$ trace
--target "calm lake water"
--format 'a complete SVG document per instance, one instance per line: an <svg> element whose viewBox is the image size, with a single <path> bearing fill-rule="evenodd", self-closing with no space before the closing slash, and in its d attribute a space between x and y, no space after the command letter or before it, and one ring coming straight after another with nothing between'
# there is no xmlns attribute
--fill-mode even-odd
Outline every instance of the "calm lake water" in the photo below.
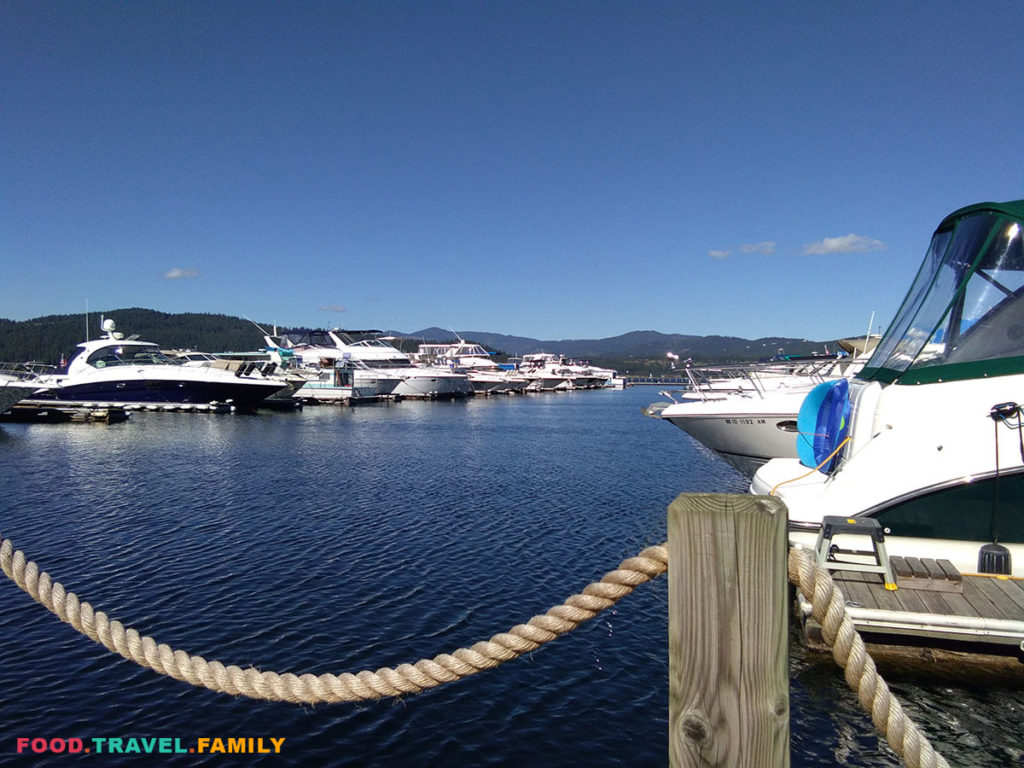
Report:
<svg viewBox="0 0 1024 768"><path fill-rule="evenodd" d="M126 424L0 425L0 532L79 597L159 642L211 659L284 672L354 672L409 662L470 645L543 612L639 551L666 538L666 507L679 492L745 491L743 479L673 426L643 417L640 407L661 398L653 387L634 389L336 408L250 415L135 414ZM369 766L667 766L667 584L664 578L639 588L610 611L532 654L470 678L398 701L307 707L231 698L159 676L105 651L39 607L5 578L0 583L0 764L195 764L196 755L18 757L17 738L171 738L193 747L199 738L286 738L280 757L202 758L243 764ZM1024 761L1024 692L1002 679L914 677L889 679L911 714L953 765L1006 766ZM902 763L879 739L831 659L808 653L795 641L791 647L792 765L898 766Z"/></svg>

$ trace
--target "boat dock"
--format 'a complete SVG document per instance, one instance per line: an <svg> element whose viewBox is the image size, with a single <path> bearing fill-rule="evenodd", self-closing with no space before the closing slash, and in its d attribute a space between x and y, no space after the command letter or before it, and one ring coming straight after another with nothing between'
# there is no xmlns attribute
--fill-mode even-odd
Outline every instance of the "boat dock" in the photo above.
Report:
<svg viewBox="0 0 1024 768"><path fill-rule="evenodd" d="M118 423L128 420L128 411L123 405L90 403L59 403L54 401L34 400L22 400L0 416L0 422L31 423L97 422L110 423Z"/></svg>
<svg viewBox="0 0 1024 768"><path fill-rule="evenodd" d="M1024 580L1006 576L961 574L947 561L891 557L897 589L886 589L883 576L876 572L841 570L832 572L832 578L845 597L848 614L867 643L967 651L972 653L1024 657ZM807 645L815 649L824 646L819 625L811 617L809 604L800 596L797 609Z"/></svg>

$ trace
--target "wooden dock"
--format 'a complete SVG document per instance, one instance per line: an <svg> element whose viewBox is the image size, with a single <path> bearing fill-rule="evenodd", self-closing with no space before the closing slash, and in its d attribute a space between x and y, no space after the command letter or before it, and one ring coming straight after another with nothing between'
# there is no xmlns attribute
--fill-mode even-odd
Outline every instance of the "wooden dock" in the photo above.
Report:
<svg viewBox="0 0 1024 768"><path fill-rule="evenodd" d="M832 571L833 580L845 596L847 612L867 643L962 650L974 653L1016 656L1024 661L1024 580L1000 576L959 574L948 562L923 561L893 557L892 562L896 574L897 590L885 590L881 574L846 570ZM810 615L810 606L801 596L798 600L798 612L809 647L823 646L820 627Z"/></svg>
<svg viewBox="0 0 1024 768"><path fill-rule="evenodd" d="M119 423L127 420L128 414L125 408L119 405L88 403L62 403L54 401L24 400L0 415L0 422L29 423L101 422L106 423Z"/></svg>

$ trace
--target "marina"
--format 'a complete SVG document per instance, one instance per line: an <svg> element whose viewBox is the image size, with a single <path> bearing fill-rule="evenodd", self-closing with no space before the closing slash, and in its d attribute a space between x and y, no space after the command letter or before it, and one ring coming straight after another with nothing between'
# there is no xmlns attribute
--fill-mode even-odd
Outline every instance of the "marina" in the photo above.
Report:
<svg viewBox="0 0 1024 768"><path fill-rule="evenodd" d="M465 534L488 549L471 557L491 569L500 553L512 567L528 545L547 545L585 520L606 541L606 515L588 515L567 526L554 510L607 509L615 494L596 495L597 473L615 467L615 492L635 514L635 479L653 458L651 443L638 444L640 413L673 423L696 440L686 444L692 469L701 448L715 465L716 490L740 493L694 494L681 463L656 487L683 493L669 506L668 540L671 592L669 751L672 764L704 743L707 728L686 708L748 688L764 663L773 667L773 690L785 690L794 662L783 658L787 610L770 574L784 574L788 548L799 646L812 652L831 646L843 621L879 649L904 646L912 656L957 653L957 667L1002 668L1010 690L1021 696L1024 661L1024 573L1019 498L1024 469L1024 416L1012 393L1024 373L1016 339L1024 289L1013 290L1024 267L1024 204L983 204L960 209L943 220L899 315L868 358L869 337L858 358L777 364L738 376L723 368L700 380L688 369L691 387L670 404L647 405L627 419L623 407L645 393L609 388L616 374L549 353L524 355L512 373L488 364L482 347L422 345L416 357L402 352L378 331L330 331L266 336L267 361L221 361L212 356L174 362L154 344L118 334L111 319L103 321L104 339L83 343L65 372L36 378L41 388L13 411L60 414L67 421L103 421L100 456L119 441L134 454L142 427L108 414L197 411L233 414L204 423L227 434L259 425L266 444L301 429L262 461L255 436L212 439L235 458L209 462L218 471L234 462L244 469L234 481L259 486L259 502L224 492L184 503L200 517L212 507L224 517L192 542L255 523L261 507L275 513L313 501L309 545L322 548L326 531L343 519L368 523L363 545L378 553L382 519L399 500L384 501L399 478L412 483L400 497L413 517L392 529L408 539L439 541L440 566L413 565L414 573L449 572ZM386 667L356 675L308 671L325 660L316 652L294 676L266 678L230 665L223 685L205 682L211 671L180 677L221 692L312 704L417 694L448 681L467 653L483 658L480 644L422 663L456 667L426 679L407 662L396 667L415 673L403 683ZM752 634L767 658L749 667L713 664L695 653L723 628L709 618L735 614L730 599L768 609L748 627L732 621L729 635ZM531 516L514 524L528 533L519 545L503 527L499 547L476 529L512 500L525 499ZM450 649L469 620L446 590L434 610L463 616L439 630L416 620L398 634L406 640L444 637ZM316 472L318 493L306 499L298 457L325 435L348 452L326 451L331 472ZM426 587L389 567L387 589L359 607L376 610L377 597L400 615L412 606L393 592L410 598ZM257 406L278 392L287 403L373 403L366 408L259 415ZM193 477L202 441L190 439L185 458L147 459L148 464ZM164 453L190 424L149 426L152 450ZM770 737L772 754L789 755L789 736L780 739L772 717L755 716L749 725ZM728 691L704 685L696 695L688 677L702 669L740 681ZM806 553L812 537L814 567L834 572L839 593L810 582ZM526 382L524 398L478 398L514 377ZM133 494L124 514L148 524L144 501L161 506L163 496ZM552 628L564 619L554 608L536 626L546 644L566 631ZM860 670L850 677L848 649L833 651L866 707ZM420 466L400 459L423 424ZM275 690L288 677L313 690L310 697ZM294 516L273 514L270 524L290 539ZM330 538L340 549L350 548L351 525L343 523ZM165 669L176 652L163 645L159 666L144 652L146 668ZM28 423L11 445L32 443L34 428L59 427ZM500 653L456 675L477 673L509 657ZM360 495L347 485L363 471L372 479ZM900 739L914 732L874 712ZM382 456L366 465L366 448L381 438ZM357 681L369 694L325 692ZM142 570L168 565L162 556L135 563ZM194 516L171 515L176 535ZM138 547L112 543L116 551L133 558ZM434 511L437 528L423 528L425 510ZM942 753L946 733L926 735ZM1020 758L1024 750L1000 743L1000 751ZM735 722L729 728L742 740L750 730ZM347 559L327 558L355 577ZM573 554L598 552L574 541ZM530 475L514 483L513 464ZM317 636L294 630L300 645ZM630 534L633 519L627 513L621 534ZM168 483L146 479L143 484L162 490ZM278 568L300 554L278 555ZM893 743L899 756L916 746ZM253 482L262 475L275 478L271 486ZM512 419L497 431L494 416ZM542 653L527 631L528 649ZM722 472L721 459L741 473ZM43 539L65 531L37 530ZM709 570L720 580L700 584ZM89 501L76 514L96 509ZM387 642L377 633L372 648Z"/></svg>
<svg viewBox="0 0 1024 768"><path fill-rule="evenodd" d="M391 403L197 419L195 415L134 411L126 424L0 425L3 534L85 599L160 641L227 662L319 673L374 669L469 645L559 602L623 559L665 539L665 508L678 492L745 492L745 481L715 455L641 414L650 388ZM271 736L288 738L274 764L553 765L667 764L666 600L664 579L642 587L609 612L528 656L454 684L398 701L306 708L233 699L157 676L106 652L48 614L5 580L2 593L0 715L17 732L99 736ZM1013 678L932 665L905 678L887 668L888 679L940 751L976 766L1007 765L1024 755L1018 723L1024 696ZM806 649L795 628L790 649L793 765L901 765L877 736L830 657Z"/></svg>
<svg viewBox="0 0 1024 768"><path fill-rule="evenodd" d="M1020 64L1012 4L800 4L477 3L15 3L4 14L3 286L0 337L0 766L137 765L147 760L187 767L232 754L262 766L805 768L1024 767L1024 198L1015 166L1024 106L1001 75Z"/></svg>

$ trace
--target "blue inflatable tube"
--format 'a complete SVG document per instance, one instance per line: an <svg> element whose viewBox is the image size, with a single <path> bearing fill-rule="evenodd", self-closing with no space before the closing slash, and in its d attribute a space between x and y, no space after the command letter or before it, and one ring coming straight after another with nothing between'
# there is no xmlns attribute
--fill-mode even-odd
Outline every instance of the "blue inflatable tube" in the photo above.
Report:
<svg viewBox="0 0 1024 768"><path fill-rule="evenodd" d="M797 416L797 453L802 464L810 468L817 467L836 450L848 434L850 414L849 383L845 378L818 384L805 398ZM827 473L833 469L840 459L841 451L819 469Z"/></svg>

